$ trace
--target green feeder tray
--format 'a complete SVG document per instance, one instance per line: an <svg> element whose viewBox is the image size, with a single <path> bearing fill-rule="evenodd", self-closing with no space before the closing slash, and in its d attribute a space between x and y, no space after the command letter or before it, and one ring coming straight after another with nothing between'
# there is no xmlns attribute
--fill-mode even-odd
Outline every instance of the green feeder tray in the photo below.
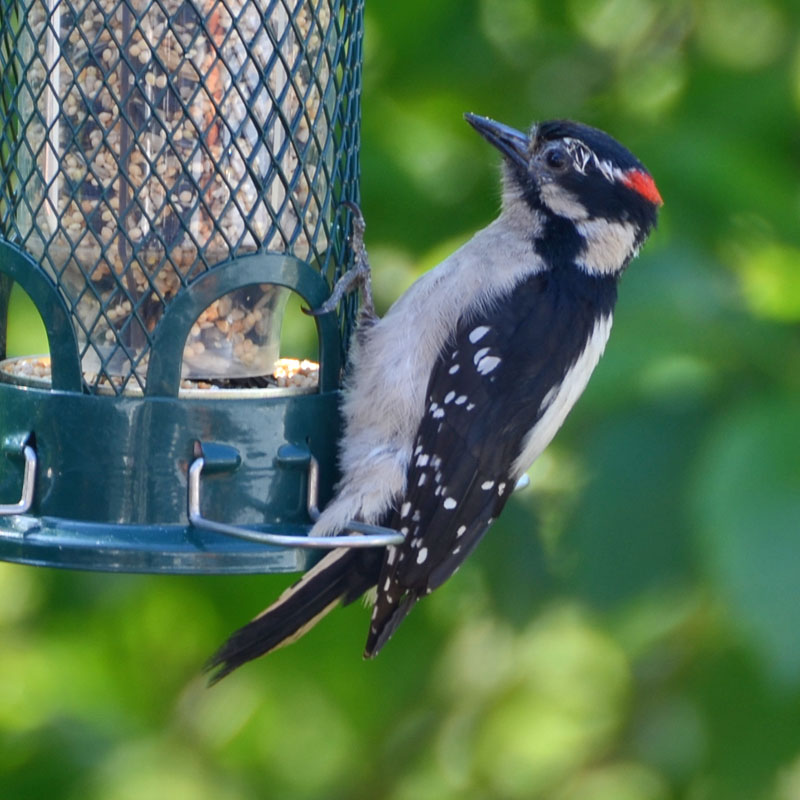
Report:
<svg viewBox="0 0 800 800"><path fill-rule="evenodd" d="M50 348L50 382L0 374L0 559L38 565L117 571L191 573L247 573L303 570L312 548L331 544L307 537L318 504L328 501L334 484L340 373L355 312L354 301L316 319L320 373L315 386L275 388L267 377L278 355L281 316L289 291L313 308L322 304L353 258L347 239L352 215L346 204L357 201L362 8L361 0L163 0L121 6L110 0L0 0L0 233L0 357L5 357L8 293L15 282L29 295L43 320ZM397 534L354 523L360 547L396 541Z"/></svg>

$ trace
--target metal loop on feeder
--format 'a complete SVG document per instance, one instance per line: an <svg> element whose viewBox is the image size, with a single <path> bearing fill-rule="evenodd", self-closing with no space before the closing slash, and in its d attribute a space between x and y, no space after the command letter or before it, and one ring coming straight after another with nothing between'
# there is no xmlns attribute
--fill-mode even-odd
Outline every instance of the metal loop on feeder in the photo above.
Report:
<svg viewBox="0 0 800 800"><path fill-rule="evenodd" d="M320 537L316 536L290 536L268 533L206 519L202 514L200 490L201 475L205 466L204 456L198 456L189 467L188 476L188 514L190 522L196 527L251 541L269 545L315 549L366 548L402 544L405 539L404 535L392 529L356 521L349 521L345 530L356 534ZM319 467L318 461L311 456L309 463L307 504L309 516L315 521L319 516L318 501Z"/></svg>
<svg viewBox="0 0 800 800"><path fill-rule="evenodd" d="M21 515L27 513L33 503L35 484L35 480L37 461L36 453L34 449L31 445L26 443L23 447L24 466L22 486L20 500L13 504L0 504L0 516L6 516Z"/></svg>

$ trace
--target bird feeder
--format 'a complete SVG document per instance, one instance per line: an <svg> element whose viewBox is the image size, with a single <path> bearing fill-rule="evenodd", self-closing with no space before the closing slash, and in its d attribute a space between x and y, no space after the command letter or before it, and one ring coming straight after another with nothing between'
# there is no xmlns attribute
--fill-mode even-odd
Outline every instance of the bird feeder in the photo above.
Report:
<svg viewBox="0 0 800 800"><path fill-rule="evenodd" d="M0 345L4 359L9 289L17 282L41 314L49 344L49 359L6 359L0 366L0 559L33 564L117 571L239 573L304 569L309 551L293 546L307 534L316 504L329 498L334 480L339 370L355 310L352 302L318 318L319 366L296 385L275 386L282 314L289 293L296 292L308 307L320 306L353 257L347 240L352 213L345 203L357 201L362 0L0 0L0 225Z"/></svg>

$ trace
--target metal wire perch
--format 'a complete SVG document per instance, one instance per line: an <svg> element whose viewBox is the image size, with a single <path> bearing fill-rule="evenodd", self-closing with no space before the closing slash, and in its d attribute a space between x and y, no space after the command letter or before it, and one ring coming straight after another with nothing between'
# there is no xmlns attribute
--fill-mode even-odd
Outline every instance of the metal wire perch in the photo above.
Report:
<svg viewBox="0 0 800 800"><path fill-rule="evenodd" d="M188 516L191 523L196 527L255 542L271 545L316 549L357 548L367 548L402 544L405 539L404 535L392 529L356 521L349 521L346 530L355 535L345 535L321 537L308 536L300 537L266 533L239 526L232 525L207 519L202 515L200 481L205 462L204 456L198 456L189 467L188 492ZM309 463L307 506L309 517L316 522L320 515L318 507L319 477L319 463L312 455Z"/></svg>

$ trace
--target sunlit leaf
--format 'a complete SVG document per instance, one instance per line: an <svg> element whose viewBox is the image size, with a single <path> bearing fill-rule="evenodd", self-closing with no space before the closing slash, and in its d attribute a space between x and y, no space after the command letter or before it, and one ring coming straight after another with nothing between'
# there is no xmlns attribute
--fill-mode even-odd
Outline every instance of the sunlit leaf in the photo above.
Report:
<svg viewBox="0 0 800 800"><path fill-rule="evenodd" d="M615 764L580 775L567 785L564 790L557 793L552 800L668 800L670 793L665 781L656 773L636 764Z"/></svg>
<svg viewBox="0 0 800 800"><path fill-rule="evenodd" d="M629 47L637 43L645 36L657 13L657 5L649 0L572 0L569 5L572 18L578 30L595 46L612 48Z"/></svg>
<svg viewBox="0 0 800 800"><path fill-rule="evenodd" d="M787 321L800 320L800 248L774 243L755 247L741 258L738 269L742 290L745 300L754 313L769 318Z"/></svg>
<svg viewBox="0 0 800 800"><path fill-rule="evenodd" d="M633 116L643 118L656 118L662 115L675 105L685 87L688 76L687 67L682 57L676 53L669 53L657 56L649 54L639 63L627 64L620 77L620 97L625 106Z"/></svg>
<svg viewBox="0 0 800 800"><path fill-rule="evenodd" d="M697 30L698 41L708 55L723 65L740 69L752 69L764 66L779 56L785 39L785 23L782 13L775 4L762 0L740 0L732 3L725 0L705 0L700 6Z"/></svg>

